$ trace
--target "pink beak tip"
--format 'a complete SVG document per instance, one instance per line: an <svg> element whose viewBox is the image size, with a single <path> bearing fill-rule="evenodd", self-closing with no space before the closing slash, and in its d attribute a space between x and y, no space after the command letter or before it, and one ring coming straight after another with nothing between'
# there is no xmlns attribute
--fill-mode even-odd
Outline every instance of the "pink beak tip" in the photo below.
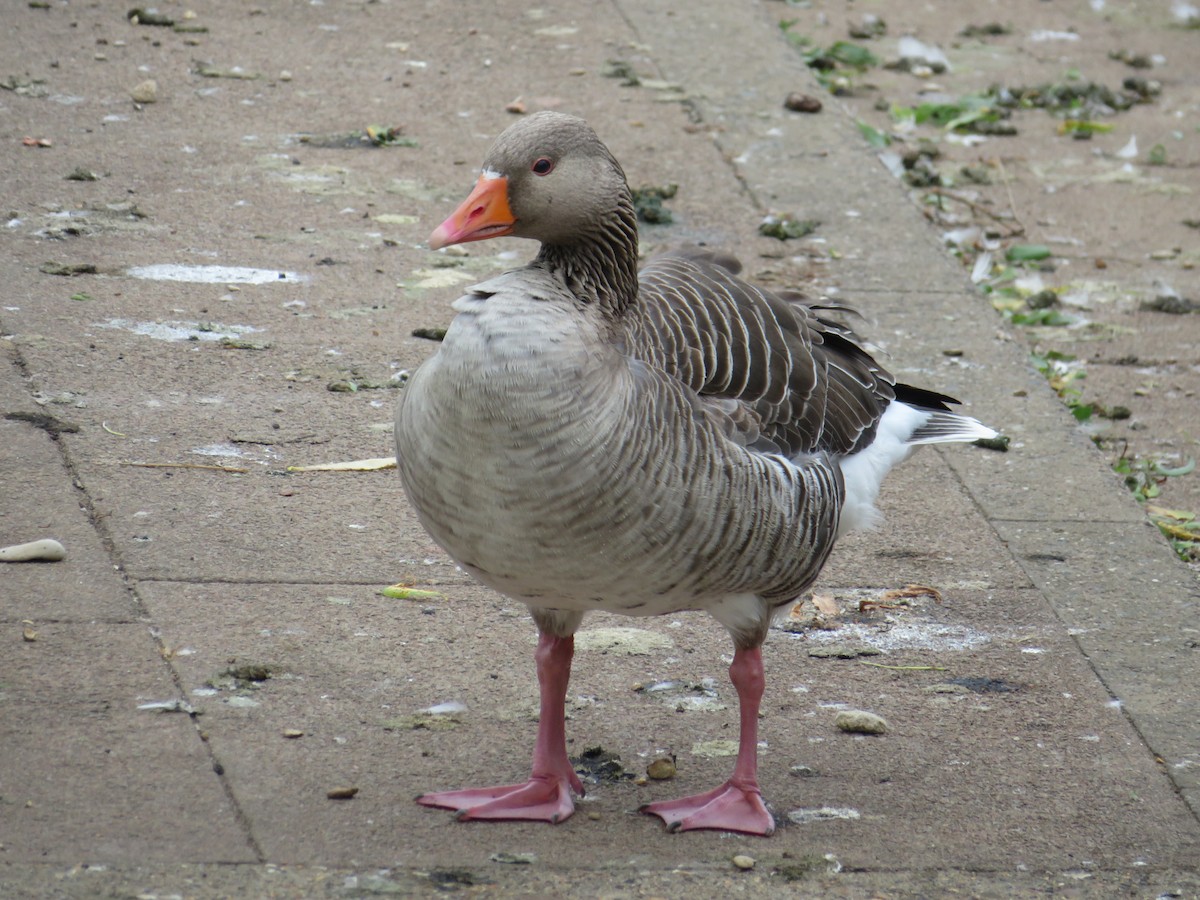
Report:
<svg viewBox="0 0 1200 900"><path fill-rule="evenodd" d="M444 222L429 235L428 242L430 249L437 250L454 243L454 236L452 230L446 226L449 224Z"/></svg>

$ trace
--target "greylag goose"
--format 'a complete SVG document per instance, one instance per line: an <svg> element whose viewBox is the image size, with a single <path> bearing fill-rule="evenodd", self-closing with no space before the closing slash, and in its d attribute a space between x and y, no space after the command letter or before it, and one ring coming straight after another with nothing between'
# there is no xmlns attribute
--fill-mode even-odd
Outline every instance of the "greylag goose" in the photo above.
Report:
<svg viewBox="0 0 1200 900"><path fill-rule="evenodd" d="M758 713L765 682L760 650L773 615L813 584L840 532L871 522L882 476L917 444L991 437L994 431L951 410L946 396L896 383L827 309L740 280L736 260L706 252L676 252L654 258L638 271L638 234L631 193L620 165L583 119L544 111L518 121L494 141L473 192L428 239L432 249L509 234L539 241L541 250L530 264L475 286L452 304L457 312L438 351L413 373L396 416L397 463L410 502L433 539L479 581L527 605L540 634L535 655L541 711L528 782L424 794L418 803L457 811L460 819L564 821L584 788L566 755L564 713L576 629L591 610L646 617L702 609L727 628L735 649L729 672L740 703L740 741L732 777L713 791L641 807L674 830L715 829L767 836L775 828L757 782Z"/></svg>

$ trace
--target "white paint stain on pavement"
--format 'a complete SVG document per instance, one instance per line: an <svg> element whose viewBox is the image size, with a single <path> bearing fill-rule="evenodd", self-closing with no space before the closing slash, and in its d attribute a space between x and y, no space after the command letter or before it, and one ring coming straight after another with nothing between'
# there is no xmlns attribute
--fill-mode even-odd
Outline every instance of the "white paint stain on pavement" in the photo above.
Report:
<svg viewBox="0 0 1200 900"><path fill-rule="evenodd" d="M148 322L117 318L100 323L96 323L97 327L119 329L160 340L171 341L203 341L216 342L263 330L252 326L240 325L228 325L216 323L202 325L180 322Z"/></svg>
<svg viewBox="0 0 1200 900"><path fill-rule="evenodd" d="M209 265L188 265L164 263L130 268L126 273L133 277L151 280L214 284L256 284L279 283L295 284L309 282L309 277L300 273L271 269Z"/></svg>

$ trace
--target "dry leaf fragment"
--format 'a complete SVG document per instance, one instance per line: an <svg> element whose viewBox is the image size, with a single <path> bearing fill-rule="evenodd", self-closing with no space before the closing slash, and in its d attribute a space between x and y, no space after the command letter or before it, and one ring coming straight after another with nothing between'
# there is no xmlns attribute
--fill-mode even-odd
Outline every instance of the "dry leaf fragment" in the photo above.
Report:
<svg viewBox="0 0 1200 900"><path fill-rule="evenodd" d="M788 622L783 625L784 630L795 630L814 628L825 630L834 630L838 628L841 611L833 595L812 594L811 598L812 604L811 608L802 600L794 604L789 612Z"/></svg>
<svg viewBox="0 0 1200 900"><path fill-rule="evenodd" d="M384 458L372 458L359 460L302 466L288 466L286 471L291 472L347 471L372 471L395 468L396 464L395 456Z"/></svg>
<svg viewBox="0 0 1200 900"><path fill-rule="evenodd" d="M413 588L403 583L398 583L379 590L379 594L392 599L425 600L444 599L444 594L434 591Z"/></svg>
<svg viewBox="0 0 1200 900"><path fill-rule="evenodd" d="M929 585L915 584L910 584L899 592L902 596L913 597L928 596L936 602L940 604L943 600L943 596L939 590Z"/></svg>
<svg viewBox="0 0 1200 900"><path fill-rule="evenodd" d="M828 616L837 616L839 613L839 609L833 596L826 594L814 594L812 597L813 606L823 615Z"/></svg>
<svg viewBox="0 0 1200 900"><path fill-rule="evenodd" d="M859 604L859 612L880 609L897 609L907 607L907 601L921 597L929 597L939 604L942 603L942 594L935 588L927 585L911 584L899 589L893 589L886 591L876 600L862 600Z"/></svg>

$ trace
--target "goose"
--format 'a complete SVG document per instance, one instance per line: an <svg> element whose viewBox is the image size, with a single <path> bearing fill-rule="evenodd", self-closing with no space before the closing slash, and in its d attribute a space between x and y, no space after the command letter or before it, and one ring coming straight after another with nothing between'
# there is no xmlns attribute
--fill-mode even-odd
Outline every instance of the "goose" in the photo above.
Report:
<svg viewBox="0 0 1200 900"><path fill-rule="evenodd" d="M530 777L524 782L423 794L417 803L456 811L459 820L565 821L584 789L566 751L564 710L576 631L588 612L603 611L637 617L705 610L730 632L734 650L729 675L739 701L740 736L733 774L715 790L640 807L674 831L708 829L766 836L775 830L757 779L758 714L765 683L761 649L773 616L813 585L839 534L876 520L875 503L884 474L920 444L995 437L991 428L949 409L957 400L896 382L829 308L743 281L735 258L700 248L666 253L638 267L638 231L631 193L621 166L583 118L541 111L509 126L492 144L471 195L429 236L430 249L512 235L541 243L533 262L472 287L452 304L456 313L439 348L409 379L398 407L395 425L398 469L410 504L434 541L479 582L527 605L538 631L535 657L541 704Z"/></svg>

